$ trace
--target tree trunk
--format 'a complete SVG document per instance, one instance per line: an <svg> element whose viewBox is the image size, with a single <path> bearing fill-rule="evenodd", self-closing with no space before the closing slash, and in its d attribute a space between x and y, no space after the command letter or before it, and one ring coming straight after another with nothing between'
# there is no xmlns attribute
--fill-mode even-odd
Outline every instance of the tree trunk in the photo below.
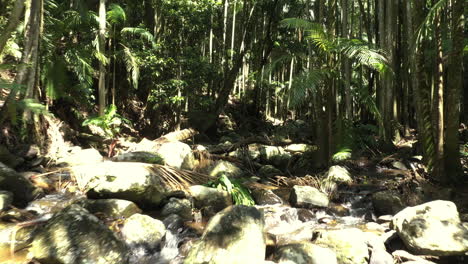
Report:
<svg viewBox="0 0 468 264"><path fill-rule="evenodd" d="M98 86L99 102L99 114L104 116L106 105L106 95L107 93L106 88L106 84L105 80L106 76L105 62L100 59L99 62L99 82ZM105 40L106 24L106 0L100 0L99 9L99 27L98 40L99 38L98 52L103 56L105 56L105 44L106 38Z"/></svg>
<svg viewBox="0 0 468 264"><path fill-rule="evenodd" d="M3 31L0 35L0 53L1 55L7 42L15 28L19 25L20 19L24 9L25 4L25 0L16 0L15 4L11 13L8 20L8 23Z"/></svg>
<svg viewBox="0 0 468 264"><path fill-rule="evenodd" d="M452 14L451 28L453 48L449 58L448 81L447 94L446 99L447 103L446 124L445 161L445 167L447 175L450 179L455 179L462 175L463 173L460 161L459 144L459 138L458 133L460 114L460 99L463 82L463 61L464 35L464 22L463 17L465 0L451 0Z"/></svg>

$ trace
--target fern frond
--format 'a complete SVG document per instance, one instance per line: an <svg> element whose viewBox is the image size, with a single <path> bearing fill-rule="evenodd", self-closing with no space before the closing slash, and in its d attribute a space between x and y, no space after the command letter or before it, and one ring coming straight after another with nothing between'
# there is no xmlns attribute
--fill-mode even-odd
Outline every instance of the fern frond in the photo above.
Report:
<svg viewBox="0 0 468 264"><path fill-rule="evenodd" d="M124 24L126 20L126 15L125 10L119 5L114 3L109 5L109 10L107 13L107 19L110 24Z"/></svg>
<svg viewBox="0 0 468 264"><path fill-rule="evenodd" d="M147 29L138 27L126 27L121 30L121 33L123 36L128 38L131 37L135 38L138 37L155 46L155 40L153 34L148 31Z"/></svg>
<svg viewBox="0 0 468 264"><path fill-rule="evenodd" d="M139 63L137 58L127 46L122 45L123 47L123 56L127 72L130 74L129 81L136 90L138 87L138 82L140 74Z"/></svg>

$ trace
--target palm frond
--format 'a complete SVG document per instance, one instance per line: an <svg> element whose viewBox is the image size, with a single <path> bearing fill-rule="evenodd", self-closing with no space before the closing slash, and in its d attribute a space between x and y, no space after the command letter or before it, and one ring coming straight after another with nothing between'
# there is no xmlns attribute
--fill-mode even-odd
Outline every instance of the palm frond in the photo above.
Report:
<svg viewBox="0 0 468 264"><path fill-rule="evenodd" d="M382 51L374 49L369 47L368 43L357 39L345 39L341 38L336 40L338 43L337 48L340 53L351 59L355 59L358 64L366 66L377 71L381 73L387 72L390 68L387 58L382 54Z"/></svg>
<svg viewBox="0 0 468 264"><path fill-rule="evenodd" d="M138 82L140 74L140 70L139 68L140 66L137 58L127 46L122 45L124 49L123 50L123 57L127 71L130 75L128 79L129 79L129 81L136 90L138 87Z"/></svg>
<svg viewBox="0 0 468 264"><path fill-rule="evenodd" d="M155 40L153 34L146 29L145 28L135 27L126 27L121 30L121 34L125 37L129 38L132 37L134 38L138 37L153 45L154 46L156 45Z"/></svg>
<svg viewBox="0 0 468 264"><path fill-rule="evenodd" d="M314 93L319 85L329 73L327 69L314 69L304 72L303 72L294 78L293 84L289 93L289 97L290 103L292 107L298 107L307 101L308 97L308 93Z"/></svg>
<svg viewBox="0 0 468 264"><path fill-rule="evenodd" d="M107 19L110 24L124 24L126 20L126 15L125 10L119 5L114 3L109 6L109 10L107 13Z"/></svg>
<svg viewBox="0 0 468 264"><path fill-rule="evenodd" d="M447 0L439 0L438 2L434 4L421 24L415 33L414 43L412 45L412 49L413 53L415 52L416 48L421 41L424 35L428 32L430 27L434 25L434 19L445 7L449 1Z"/></svg>

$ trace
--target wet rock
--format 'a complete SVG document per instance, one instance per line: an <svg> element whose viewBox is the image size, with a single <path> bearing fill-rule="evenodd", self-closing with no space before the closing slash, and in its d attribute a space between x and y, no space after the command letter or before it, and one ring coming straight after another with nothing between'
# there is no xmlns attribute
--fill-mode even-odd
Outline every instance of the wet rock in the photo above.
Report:
<svg viewBox="0 0 468 264"><path fill-rule="evenodd" d="M158 205L166 195L174 189L163 181L165 176L157 173L152 164L129 162L103 162L96 164L75 166L71 168L71 173L76 178L78 186L86 191L89 197L94 198L114 198L132 201L138 204L143 204Z"/></svg>
<svg viewBox="0 0 468 264"><path fill-rule="evenodd" d="M326 248L310 243L301 243L299 244L292 244L283 246L279 248L275 255L275 261L281 263L285 262L293 264L325 264L323 263L332 264L337 264L337 258L335 252L334 252L328 248Z"/></svg>
<svg viewBox="0 0 468 264"><path fill-rule="evenodd" d="M351 175L347 169L345 167L336 165L335 166L331 166L328 171L327 174L326 178L336 183L342 183L351 184L353 181Z"/></svg>
<svg viewBox="0 0 468 264"><path fill-rule="evenodd" d="M97 150L92 148L86 149L82 149L78 147L74 148L73 148L71 152L67 155L61 158L56 162L59 164L65 164L69 166L81 165L86 164L94 164L99 163L103 161L103 158L101 154Z"/></svg>
<svg viewBox="0 0 468 264"><path fill-rule="evenodd" d="M18 173L12 169L0 162L0 189L8 191L13 193L13 204L20 207L24 207L30 201L41 194L42 192L41 190L33 186L30 181L29 181L23 177Z"/></svg>
<svg viewBox="0 0 468 264"><path fill-rule="evenodd" d="M134 214L141 213L141 209L134 203L130 201L117 199L101 199L97 200L85 200L79 204L93 214L100 213L104 214L107 217L116 219L122 217L127 218Z"/></svg>
<svg viewBox="0 0 468 264"><path fill-rule="evenodd" d="M393 217L393 215L382 215L377 218L377 223L381 224L386 223L388 223L392 221Z"/></svg>
<svg viewBox="0 0 468 264"><path fill-rule="evenodd" d="M0 212L6 210L11 204L13 200L13 193L12 193L8 191L1 191L0 189Z"/></svg>
<svg viewBox="0 0 468 264"><path fill-rule="evenodd" d="M302 208L300 208L297 210L298 218L301 222L307 222L312 220L315 219L315 214L310 210Z"/></svg>
<svg viewBox="0 0 468 264"><path fill-rule="evenodd" d="M333 250L337 255L338 263L343 264L367 264L369 256L367 242L364 233L358 229L354 228L349 229L335 230L329 230L321 231L316 240L315 243L329 248Z"/></svg>
<svg viewBox="0 0 468 264"><path fill-rule="evenodd" d="M293 228L283 225L281 226L267 230L268 238L272 241L275 246L279 246L298 243L308 242L312 240L313 234L313 228L308 225L303 225L298 228L294 226Z"/></svg>
<svg viewBox="0 0 468 264"><path fill-rule="evenodd" d="M227 161L226 161L221 160L217 161L211 166L207 169L207 174L214 177L220 177L221 175L225 175L229 177L238 177L242 175L243 171L238 167L232 163Z"/></svg>
<svg viewBox="0 0 468 264"><path fill-rule="evenodd" d="M112 158L113 161L122 162L140 162L145 163L158 164L163 165L164 163L164 159L159 155L155 153L150 152L138 151L134 151L136 152L131 152L123 153Z"/></svg>
<svg viewBox="0 0 468 264"><path fill-rule="evenodd" d="M194 244L187 257L184 263L189 264L214 263L232 264L237 263L261 263L265 260L266 244L263 231L264 227L264 220L263 215L257 208L239 205L229 207L219 213L212 218L208 224L200 240Z"/></svg>
<svg viewBox="0 0 468 264"><path fill-rule="evenodd" d="M45 264L54 264L58 263L69 264L77 264L94 263L98 264L117 263L128 263L127 250L124 244L116 238L112 231L86 210L76 205L72 205L53 216L47 223L35 236L32 245L31 252L34 258Z"/></svg>
<svg viewBox="0 0 468 264"><path fill-rule="evenodd" d="M24 159L15 155L12 154L4 145L0 145L0 162L1 162L7 166L13 168L15 168L24 162Z"/></svg>
<svg viewBox="0 0 468 264"><path fill-rule="evenodd" d="M306 144L290 144L285 147L285 150L291 152L298 152L303 153L305 152L317 150L317 146L310 145Z"/></svg>
<svg viewBox="0 0 468 264"><path fill-rule="evenodd" d="M11 262L11 250L14 249L15 251L15 256L21 255L21 252L17 252L17 250L28 247L30 245L34 232L36 228L33 226L28 227L18 228L17 224L13 223L6 223L0 222L0 263L17 263L15 262ZM26 255L27 251L23 253Z"/></svg>
<svg viewBox="0 0 468 264"><path fill-rule="evenodd" d="M332 214L338 216L342 217L351 215L350 214L350 210L342 205L340 204L330 204L327 211Z"/></svg>
<svg viewBox="0 0 468 264"><path fill-rule="evenodd" d="M33 145L26 144L24 145L20 145L15 148L14 152L18 154L21 158L22 157L27 160L32 160L36 158L40 152L40 150L39 146L33 144Z"/></svg>
<svg viewBox="0 0 468 264"><path fill-rule="evenodd" d="M372 194L372 203L375 210L376 214L381 215L394 215L405 207L399 193L395 191L387 190L389 191L383 191Z"/></svg>
<svg viewBox="0 0 468 264"><path fill-rule="evenodd" d="M299 207L309 208L320 207L327 207L329 203L329 199L328 199L327 195L321 192L317 189L313 187L309 186L301 186L295 185L291 192L290 201L292 206Z"/></svg>
<svg viewBox="0 0 468 264"><path fill-rule="evenodd" d="M456 206L453 202L438 200L437 201L429 202L418 206L406 208L393 217L392 226L396 231L407 247L413 252L417 254L426 254L440 256L462 255L468 251L468 231L462 224L459 217Z"/></svg>
<svg viewBox="0 0 468 264"><path fill-rule="evenodd" d="M378 242L376 242L372 244L372 249L370 257L369 264L392 264L394 263L393 256L389 253L388 253L384 244L381 240Z"/></svg>
<svg viewBox="0 0 468 264"><path fill-rule="evenodd" d="M216 212L218 212L229 206L233 204L231 196L228 192L200 185L194 185L189 188L189 192L190 192L194 200L195 207L201 209L207 207L209 207Z"/></svg>
<svg viewBox="0 0 468 264"><path fill-rule="evenodd" d="M121 231L122 236L127 244L132 247L140 247L146 250L153 250L157 248L160 244L162 239L166 233L166 228L163 222L146 215L139 214L135 214L130 217L126 219L120 231Z"/></svg>
<svg viewBox="0 0 468 264"><path fill-rule="evenodd" d="M283 203L282 199L270 190L256 189L252 191L252 195L257 205L266 205L283 204Z"/></svg>
<svg viewBox="0 0 468 264"><path fill-rule="evenodd" d="M172 231L175 232L184 226L184 219L182 219L179 215L173 214L171 214L166 217L162 221L167 229Z"/></svg>
<svg viewBox="0 0 468 264"><path fill-rule="evenodd" d="M261 177L267 177L279 175L283 175L283 172L280 170L271 165L264 165L259 169L258 174Z"/></svg>
<svg viewBox="0 0 468 264"><path fill-rule="evenodd" d="M174 214L178 215L184 219L185 220L191 220L192 218L192 205L189 199L179 199L173 197L169 199L168 203L165 204L161 212L162 216L168 216L172 214Z"/></svg>

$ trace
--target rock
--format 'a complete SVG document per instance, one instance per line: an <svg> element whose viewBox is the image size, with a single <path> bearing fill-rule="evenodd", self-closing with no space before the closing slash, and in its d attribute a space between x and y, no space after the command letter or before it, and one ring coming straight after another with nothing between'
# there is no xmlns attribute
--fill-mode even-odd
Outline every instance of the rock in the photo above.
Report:
<svg viewBox="0 0 468 264"><path fill-rule="evenodd" d="M15 252L15 257L19 259L23 258L24 260L28 259L27 256L28 250L23 250L29 247L36 227L33 226L18 228L17 223L6 223L0 222L0 263L24 263L19 261L15 262L12 261L11 250L13 249Z"/></svg>
<svg viewBox="0 0 468 264"><path fill-rule="evenodd" d="M238 177L242 175L243 171L238 167L232 163L227 161L222 160L218 160L210 166L207 170L207 174L214 177L220 177L221 175L225 175L229 177Z"/></svg>
<svg viewBox="0 0 468 264"><path fill-rule="evenodd" d="M301 208L297 210L298 220L300 220L302 222L307 222L312 220L315 219L315 215L312 211L308 209Z"/></svg>
<svg viewBox="0 0 468 264"><path fill-rule="evenodd" d="M164 163L164 159L159 155L155 153L140 151L136 151L134 152L129 152L118 155L112 158L113 161L122 162L140 162L145 163L158 164L163 165Z"/></svg>
<svg viewBox="0 0 468 264"><path fill-rule="evenodd" d="M351 215L350 214L350 212L349 208L344 207L342 204L336 204L332 203L334 204L329 205L329 207L327 211L332 214L338 216L342 217Z"/></svg>
<svg viewBox="0 0 468 264"><path fill-rule="evenodd" d="M168 165L179 169L183 169L192 170L194 167L195 162L195 158L189 145L178 141L176 142L171 142L163 143L158 149L157 147L156 153L162 157L166 165Z"/></svg>
<svg viewBox="0 0 468 264"><path fill-rule="evenodd" d="M290 144L285 147L285 150L291 152L298 152L302 153L310 151L314 151L318 149L317 146L310 145L306 144Z"/></svg>
<svg viewBox="0 0 468 264"><path fill-rule="evenodd" d="M392 221L393 217L393 215L382 215L377 218L377 223L381 224L386 223L388 223Z"/></svg>
<svg viewBox="0 0 468 264"><path fill-rule="evenodd" d="M406 208L394 216L392 222L392 226L409 249L416 254L424 254L440 256L462 255L468 251L468 231L461 223L456 206L453 202L438 200L437 201L429 202L418 206Z"/></svg>
<svg viewBox="0 0 468 264"><path fill-rule="evenodd" d="M333 230L325 230L320 232L315 242L316 244L325 246L333 250L337 255L338 263L343 264L366 264L369 257L367 242L364 233L358 229L354 228L349 229Z"/></svg>
<svg viewBox="0 0 468 264"><path fill-rule="evenodd" d="M163 223L167 229L172 231L173 232L178 232L178 230L184 226L184 219L182 219L179 215L173 214L171 214L169 215L163 219Z"/></svg>
<svg viewBox="0 0 468 264"><path fill-rule="evenodd" d="M274 228L269 229L266 231L269 239L272 241L274 246L280 246L284 245L302 243L311 241L313 236L313 227L306 225L302 225L298 228L293 226L292 228L285 225L281 225Z"/></svg>
<svg viewBox="0 0 468 264"><path fill-rule="evenodd" d="M94 198L114 198L128 200L138 204L149 205L159 205L166 194L174 190L171 186L164 181L164 175L158 174L158 170L151 164L131 162L103 162L99 164L73 166L70 171L77 181L78 186L86 191L89 197Z"/></svg>
<svg viewBox="0 0 468 264"><path fill-rule="evenodd" d="M260 149L260 159L265 163L271 164L274 165L279 168L287 168L292 157L291 154L287 153L282 147L272 146L262 146Z"/></svg>
<svg viewBox="0 0 468 264"><path fill-rule="evenodd" d="M279 248L275 255L275 261L281 263L285 262L293 264L337 264L337 258L335 252L327 248L321 247L317 245L310 243L302 243L298 244L292 244L283 246Z"/></svg>
<svg viewBox="0 0 468 264"><path fill-rule="evenodd" d="M387 190L388 191L383 191L375 193L371 196L373 206L375 211L378 215L394 215L405 207L399 193L395 191Z"/></svg>
<svg viewBox="0 0 468 264"><path fill-rule="evenodd" d="M200 240L194 244L187 257L183 263L187 264L218 263L228 264L243 263L260 263L265 260L266 244L263 231L264 227L264 220L263 215L257 208L238 205L229 207L225 209L213 217L208 224Z"/></svg>
<svg viewBox="0 0 468 264"><path fill-rule="evenodd" d="M393 161L391 164L392 167L400 170L408 170L408 169L405 164L399 161Z"/></svg>
<svg viewBox="0 0 468 264"><path fill-rule="evenodd" d="M317 189L313 187L309 186L301 186L295 185L291 191L290 200L292 206L299 207L309 208L320 207L327 207L329 203L329 199L328 199L327 195L321 192Z"/></svg>
<svg viewBox="0 0 468 264"><path fill-rule="evenodd" d="M178 215L184 219L185 220L191 220L192 218L192 205L189 199L179 199L173 197L169 199L168 203L165 204L161 212L162 217L163 216L168 216L172 214L174 214Z"/></svg>
<svg viewBox="0 0 468 264"><path fill-rule="evenodd" d="M8 191L1 191L0 189L0 212L8 209L8 208L11 204L13 200L13 193L12 193Z"/></svg>
<svg viewBox="0 0 468 264"><path fill-rule="evenodd" d="M38 196L43 192L39 189L34 187L28 180L23 177L18 173L12 169L6 166L2 163L0 163L0 189L8 191L12 193L14 198L13 203L15 206L22 207L26 206L28 202L32 201L36 197Z"/></svg>
<svg viewBox="0 0 468 264"><path fill-rule="evenodd" d="M99 213L103 213L107 217L115 219L122 217L127 218L134 214L142 212L140 208L134 203L130 201L117 199L103 199L95 200L87 199L79 204L90 212L94 214Z"/></svg>
<svg viewBox="0 0 468 264"><path fill-rule="evenodd" d="M254 199L256 204L261 205L266 205L283 204L283 203L282 199L270 190L256 189L252 191L252 195Z"/></svg>
<svg viewBox="0 0 468 264"><path fill-rule="evenodd" d="M34 145L25 144L23 145L19 145L16 147L14 152L18 154L21 158L22 157L27 160L32 160L36 158L40 152L40 149L38 145L32 144Z"/></svg>
<svg viewBox="0 0 468 264"><path fill-rule="evenodd" d="M44 227L40 229L34 238L30 252L31 252L33 257L42 263L47 264L63 263L64 264L77 264L94 263L98 264L117 263L128 263L127 250L123 242L117 239L111 230L86 210L76 205L71 205L53 216Z"/></svg>
<svg viewBox="0 0 468 264"><path fill-rule="evenodd" d="M132 247L141 247L147 250L153 250L157 248L161 242L162 239L166 233L166 228L163 222L146 215L139 214L135 214L130 217L126 219L120 231L121 231L122 236L127 244Z"/></svg>
<svg viewBox="0 0 468 264"><path fill-rule="evenodd" d="M267 177L279 175L283 175L283 172L280 170L271 165L263 165L258 171L258 175L261 177Z"/></svg>
<svg viewBox="0 0 468 264"><path fill-rule="evenodd" d="M11 168L15 168L24 162L24 159L15 155L12 154L4 145L0 145L0 162Z"/></svg>
<svg viewBox="0 0 468 264"><path fill-rule="evenodd" d="M65 164L69 166L72 166L88 164L94 164L99 163L103 161L103 157L102 156L97 150L92 148L86 149L77 148L73 148L72 152L67 155L67 156L61 158L56 162L59 164Z"/></svg>
<svg viewBox="0 0 468 264"><path fill-rule="evenodd" d="M393 264L394 262L393 256L389 253L386 250L385 246L382 241L379 245L375 244L373 246L370 257L369 264Z"/></svg>
<svg viewBox="0 0 468 264"><path fill-rule="evenodd" d="M328 171L326 178L334 182L338 183L342 183L351 184L353 181L351 175L348 170L344 167L336 165L335 166L331 166Z"/></svg>
<svg viewBox="0 0 468 264"><path fill-rule="evenodd" d="M206 207L210 207L216 212L218 212L229 206L233 204L231 196L228 192L200 185L195 185L188 188L194 200L195 207L201 209Z"/></svg>

